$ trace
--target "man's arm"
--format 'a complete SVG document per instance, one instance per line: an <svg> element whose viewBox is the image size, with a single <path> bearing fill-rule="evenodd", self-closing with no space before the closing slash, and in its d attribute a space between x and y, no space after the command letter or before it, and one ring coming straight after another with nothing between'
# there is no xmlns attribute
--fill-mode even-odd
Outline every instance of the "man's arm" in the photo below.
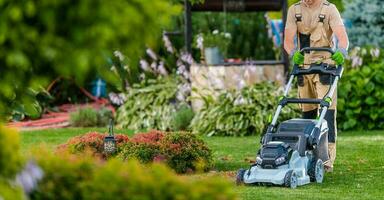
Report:
<svg viewBox="0 0 384 200"><path fill-rule="evenodd" d="M334 26L336 27L332 27L333 32L338 40L339 41L338 46L339 49L343 49L348 50L349 46L349 42L347 32L346 34L346 30L344 26Z"/></svg>
<svg viewBox="0 0 384 200"><path fill-rule="evenodd" d="M336 6L332 4L330 12L330 17L329 24L334 34L337 38L339 42L338 47L340 49L348 50L349 44L348 38L344 24L339 12L336 7Z"/></svg>
<svg viewBox="0 0 384 200"><path fill-rule="evenodd" d="M297 30L293 28L289 28L291 29L285 29L285 31L284 36L285 34L284 41L284 48L288 55L292 55L293 54L293 50L295 50L294 38L296 34Z"/></svg>
<svg viewBox="0 0 384 200"><path fill-rule="evenodd" d="M287 16L287 20L285 25L284 36L284 48L288 55L292 56L293 52L295 49L294 39L297 31L297 27L295 15L295 10L294 6L291 6L288 11Z"/></svg>

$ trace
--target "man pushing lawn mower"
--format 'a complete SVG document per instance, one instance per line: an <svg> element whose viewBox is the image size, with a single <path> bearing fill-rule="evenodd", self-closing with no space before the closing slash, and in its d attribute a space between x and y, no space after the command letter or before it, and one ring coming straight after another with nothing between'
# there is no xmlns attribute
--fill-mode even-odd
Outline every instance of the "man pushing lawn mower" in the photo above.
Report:
<svg viewBox="0 0 384 200"><path fill-rule="evenodd" d="M347 54L347 50L349 45L348 38L342 19L336 6L325 0L302 0L289 8L285 30L284 48L292 57L295 64L307 68L313 63L323 62L333 65L340 65L344 63L344 58ZM311 74L313 75L304 75L298 76L299 94L300 98L323 98L326 94L329 88L331 76L327 75ZM328 123L329 130L328 135L328 148L330 159L325 164L325 170L329 172L333 172L333 166L336 156L336 141L337 133L336 118L337 92L335 92L332 98L332 104L327 113L325 119ZM339 41L337 52L331 56L329 52L309 52L304 55L295 49L294 38L297 34L299 50L306 47L333 47L332 40L333 33ZM318 105L310 104L302 104L303 119L316 119L318 115Z"/></svg>
<svg viewBox="0 0 384 200"><path fill-rule="evenodd" d="M345 29L339 13L334 5L324 0L303 0L289 8L284 41L285 49L293 58L294 66L282 97L272 120L262 140L262 146L257 155L255 164L251 165L249 169L240 169L237 174L236 183L255 184L267 184L284 185L292 188L312 182L322 183L325 171L333 171L333 165L336 155L336 110L337 84L343 73L344 58L347 53L348 41ZM302 119L292 119L277 123L280 112L289 103L297 103L302 105L303 114ZM288 94L295 76L297 78L299 87L299 98L288 98ZM333 46L331 38L334 33L339 41L339 48L335 51L331 50ZM296 34L298 39L298 50L295 49L294 40Z"/></svg>

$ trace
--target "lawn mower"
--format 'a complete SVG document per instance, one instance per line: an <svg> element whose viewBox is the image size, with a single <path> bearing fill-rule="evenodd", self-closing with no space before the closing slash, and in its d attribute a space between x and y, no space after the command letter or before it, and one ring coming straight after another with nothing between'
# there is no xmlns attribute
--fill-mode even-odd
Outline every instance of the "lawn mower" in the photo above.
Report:
<svg viewBox="0 0 384 200"><path fill-rule="evenodd" d="M283 95L280 99L279 104L271 122L261 140L261 148L257 154L255 163L251 165L249 169L241 169L237 172L236 183L250 185L256 184L269 185L281 185L292 188L313 182L322 183L324 176L324 163L329 159L328 154L328 125L324 118L328 109L332 102L332 97L335 91L337 84L343 73L343 67L331 65L324 63L313 63L306 69L294 64L293 69ZM330 75L332 79L329 90L325 96L321 99L288 98L288 94L293 82L294 78L300 75L307 75L310 74L323 74ZM277 121L280 113L285 106L292 103L305 104L319 104L321 109L319 119L292 119L284 121L277 125ZM301 49L301 53L313 51L325 51L334 54L332 50L328 48L308 48Z"/></svg>

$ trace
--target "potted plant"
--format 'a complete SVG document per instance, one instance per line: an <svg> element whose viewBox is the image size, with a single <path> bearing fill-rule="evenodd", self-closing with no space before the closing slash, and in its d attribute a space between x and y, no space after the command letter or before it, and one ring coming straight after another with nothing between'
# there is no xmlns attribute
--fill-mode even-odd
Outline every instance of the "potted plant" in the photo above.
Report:
<svg viewBox="0 0 384 200"><path fill-rule="evenodd" d="M219 30L215 30L210 33L206 34L204 34L200 33L197 37L196 41L197 45L196 46L204 53L206 64L211 65L213 65L223 63L224 59L222 59L226 56L227 50L231 40L231 34L229 33L223 32L219 32Z"/></svg>

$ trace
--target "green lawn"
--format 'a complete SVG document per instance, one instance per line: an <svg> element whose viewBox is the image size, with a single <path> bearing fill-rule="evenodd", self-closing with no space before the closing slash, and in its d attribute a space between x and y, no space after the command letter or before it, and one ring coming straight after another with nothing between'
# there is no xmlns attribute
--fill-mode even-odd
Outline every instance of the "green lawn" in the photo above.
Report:
<svg viewBox="0 0 384 200"><path fill-rule="evenodd" d="M338 147L337 158L334 172L325 175L325 179L323 184L312 184L300 187L294 190L282 187L259 187L234 186L239 195L243 199L328 199L383 199L384 197L381 191L384 187L384 131L375 131L363 132L354 132L340 133L338 139ZM254 159L256 152L259 147L259 137L247 137L239 138L219 137L203 138L214 151L215 165L217 171L235 171L241 167L245 168L249 166L249 159ZM107 129L65 129L24 132L21 134L23 151L26 152L32 147L40 143L46 143L46 145L52 148L58 144L63 143L70 137L93 130L103 132ZM117 133L133 134L133 131L123 130L116 130Z"/></svg>

